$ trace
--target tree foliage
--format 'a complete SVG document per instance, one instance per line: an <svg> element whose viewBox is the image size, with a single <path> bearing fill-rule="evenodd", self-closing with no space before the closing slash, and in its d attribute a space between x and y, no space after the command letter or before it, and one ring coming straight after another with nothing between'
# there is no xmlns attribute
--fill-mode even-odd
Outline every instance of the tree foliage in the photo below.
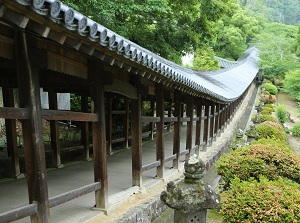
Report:
<svg viewBox="0 0 300 223"><path fill-rule="evenodd" d="M245 7L245 8L250 15L255 15L259 17L264 18L269 22L274 22L288 24L299 24L300 20L300 7L299 0L240 0L240 4Z"/></svg>
<svg viewBox="0 0 300 223"><path fill-rule="evenodd" d="M300 69L296 69L288 72L285 77L285 89L290 93L291 97L295 100L300 101Z"/></svg>
<svg viewBox="0 0 300 223"><path fill-rule="evenodd" d="M203 47L197 49L194 55L193 64L193 69L197 70L208 71L212 70L216 70L220 69L220 65L217 59L214 58L215 54L212 48L203 46Z"/></svg>
<svg viewBox="0 0 300 223"><path fill-rule="evenodd" d="M277 23L269 23L265 25L264 32L261 33L256 37L255 42L259 43L257 47L261 50L260 55L260 66L263 76L267 78L267 79L271 79L279 76L284 77L289 70L297 68L299 64L296 57L292 52L292 46L295 40L297 33L297 26L286 25Z"/></svg>
<svg viewBox="0 0 300 223"><path fill-rule="evenodd" d="M173 0L104 0L100 1L94 0L64 0L65 3L110 29L138 44L166 58L181 64L181 58L184 53L193 52L202 45L209 42L217 37L217 31L215 27L216 22L225 15L232 11L231 4L237 0L189 0L185 1Z"/></svg>

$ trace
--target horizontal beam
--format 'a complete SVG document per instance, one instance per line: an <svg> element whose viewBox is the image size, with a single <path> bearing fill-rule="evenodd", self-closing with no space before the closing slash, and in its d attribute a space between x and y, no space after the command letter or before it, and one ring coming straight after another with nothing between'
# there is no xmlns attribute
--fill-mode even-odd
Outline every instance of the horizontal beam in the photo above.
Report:
<svg viewBox="0 0 300 223"><path fill-rule="evenodd" d="M51 208L58 205L65 203L71 200L79 197L84 195L95 191L101 189L101 184L100 182L96 182L91 184L72 190L67 192L53 197L49 199L49 207Z"/></svg>
<svg viewBox="0 0 300 223"><path fill-rule="evenodd" d="M160 122L160 117L145 116L142 116L142 122Z"/></svg>
<svg viewBox="0 0 300 223"><path fill-rule="evenodd" d="M42 112L42 118L48 120L64 120L79 121L83 121L96 122L97 120L98 119L96 114L92 113L75 112L71 111L53 110L43 109Z"/></svg>
<svg viewBox="0 0 300 223"><path fill-rule="evenodd" d="M176 159L176 154L169 156L165 158L164 159L165 163L166 162L172 161Z"/></svg>
<svg viewBox="0 0 300 223"><path fill-rule="evenodd" d="M28 119L29 117L29 109L25 108L21 108L5 107L0 107L0 118L9 119L20 119L20 120L24 119Z"/></svg>
<svg viewBox="0 0 300 223"><path fill-rule="evenodd" d="M152 163L142 166L142 172L144 172L159 166L161 165L161 161L159 160L160 161L156 161Z"/></svg>
<svg viewBox="0 0 300 223"><path fill-rule="evenodd" d="M37 214L37 205L38 204L34 203L15 209L14 209L10 211L2 213L0 213L0 218L1 222L11 222L27 217L32 215Z"/></svg>

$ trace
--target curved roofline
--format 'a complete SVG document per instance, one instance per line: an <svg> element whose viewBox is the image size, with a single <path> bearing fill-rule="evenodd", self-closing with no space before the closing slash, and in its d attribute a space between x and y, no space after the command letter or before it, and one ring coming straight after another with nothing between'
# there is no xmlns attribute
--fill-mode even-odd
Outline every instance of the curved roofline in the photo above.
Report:
<svg viewBox="0 0 300 223"><path fill-rule="evenodd" d="M73 32L73 35L77 35L84 36L92 46L99 45L118 55L122 55L125 60L129 60L140 67L143 66L147 73L149 70L157 76L154 81L159 82L162 80L168 80L161 83L171 82L171 87L187 92L193 95L199 96L222 103L229 103L239 98L252 82L258 72L258 51L254 48L249 49L247 55L243 60L237 61L231 66L226 69L210 72L205 72L197 71L183 67L168 60L136 44L112 31L82 14L78 12L57 0L12 0L19 4L34 11L38 15L49 18L51 22L58 26L63 26L67 29ZM12 3L6 3L11 5Z"/></svg>

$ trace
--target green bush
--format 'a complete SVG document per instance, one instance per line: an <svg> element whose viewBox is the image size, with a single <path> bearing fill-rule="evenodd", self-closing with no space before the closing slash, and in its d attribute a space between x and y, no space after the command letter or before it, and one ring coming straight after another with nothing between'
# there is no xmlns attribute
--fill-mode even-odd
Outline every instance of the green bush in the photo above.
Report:
<svg viewBox="0 0 300 223"><path fill-rule="evenodd" d="M277 119L272 115L266 115L263 114L259 115L259 120L260 118L261 122L268 121L277 122Z"/></svg>
<svg viewBox="0 0 300 223"><path fill-rule="evenodd" d="M286 111L286 109L283 105L279 104L276 108L276 113L278 118L280 122L281 123L285 123L288 119Z"/></svg>
<svg viewBox="0 0 300 223"><path fill-rule="evenodd" d="M272 110L272 112L275 112L275 109L273 105L271 104L268 104L264 105L264 109L265 108Z"/></svg>
<svg viewBox="0 0 300 223"><path fill-rule="evenodd" d="M291 131L294 136L298 136L299 138L300 134L300 123L295 125L294 125L292 129L291 130Z"/></svg>
<svg viewBox="0 0 300 223"><path fill-rule="evenodd" d="M256 130L258 133L259 134L258 139L265 138L276 139L284 141L286 141L286 136L282 126L276 122L270 121L266 121L261 123L256 127Z"/></svg>
<svg viewBox="0 0 300 223"><path fill-rule="evenodd" d="M263 138L261 139L255 140L250 144L253 145L262 144L266 145L277 146L281 148L289 148L291 151L291 148L287 141L281 141L277 139L269 139Z"/></svg>
<svg viewBox="0 0 300 223"><path fill-rule="evenodd" d="M274 110L274 108L269 106L264 106L262 112L261 110L261 114L266 114L271 115ZM273 106L271 104L267 104L265 105L270 105Z"/></svg>
<svg viewBox="0 0 300 223"><path fill-rule="evenodd" d="M252 143L251 145L246 147L235 150L229 154L224 155L217 161L216 166L217 173L223 176L224 183L225 189L229 186L230 181L235 177L237 177L244 181L248 180L251 176L258 181L260 175L264 176L270 180L278 179L278 177L285 177L298 183L300 183L300 156L295 153L286 145L282 143L277 144L258 144Z"/></svg>
<svg viewBox="0 0 300 223"><path fill-rule="evenodd" d="M269 181L265 178L261 177L258 182L254 180L240 182L240 180L236 178L231 183L232 189L222 194L222 207L221 212L223 215L223 219L225 223L245 222L254 222L285 223L300 222L300 194L299 185L288 180L280 178L275 181Z"/></svg>
<svg viewBox="0 0 300 223"><path fill-rule="evenodd" d="M267 90L270 94L275 95L278 93L278 90L276 86L271 83L267 83L265 84L266 92Z"/></svg>

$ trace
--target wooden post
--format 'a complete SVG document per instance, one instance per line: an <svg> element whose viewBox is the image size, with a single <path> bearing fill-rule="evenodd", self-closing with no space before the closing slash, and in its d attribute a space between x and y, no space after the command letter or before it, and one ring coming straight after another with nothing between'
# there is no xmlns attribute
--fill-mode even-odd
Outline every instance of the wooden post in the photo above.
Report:
<svg viewBox="0 0 300 223"><path fill-rule="evenodd" d="M22 120L22 127L24 139L25 162L26 168L26 176L28 188L29 200L30 204L36 201L38 210L37 214L31 216L31 222L36 223L45 223L49 222L49 204L46 167L45 156L45 151L43 137L42 114L41 103L40 98L39 73L34 61L30 61L34 56L29 54L28 50L32 41L25 33L16 33L17 38L15 43L16 49L16 56L18 79L20 103L20 107L29 108L29 120Z"/></svg>
<svg viewBox="0 0 300 223"><path fill-rule="evenodd" d="M216 107L215 102L211 102L210 104L211 110L210 117L211 115L209 126L210 126L209 137L210 141L209 142L209 146L213 146L212 145L214 134L215 118L215 113Z"/></svg>
<svg viewBox="0 0 300 223"><path fill-rule="evenodd" d="M16 120L14 119L5 119L6 134L7 144L8 157L11 157L12 163L12 168L11 173L14 178L19 178L24 176L23 174L21 175L20 169L19 158L17 141L17 137ZM3 99L3 103L5 107L14 107L14 100L13 89L9 87L9 83L7 79L2 79L2 87Z"/></svg>
<svg viewBox="0 0 300 223"><path fill-rule="evenodd" d="M193 125L193 99L192 97L188 99L186 110L187 118L188 116L189 120L187 123L186 140L186 150L188 150L188 154L187 152L185 160L188 160L191 155L192 143Z"/></svg>
<svg viewBox="0 0 300 223"><path fill-rule="evenodd" d="M92 124L93 151L94 161L94 178L95 182L101 182L101 189L96 191L95 190L96 209L102 209L106 210L109 208L108 195L108 187L107 164L107 152L106 141L105 118L105 108L104 91L104 87L102 78L101 73L103 69L98 62L90 60L88 63L88 74L90 79L91 95L91 109L93 113L97 114L98 120Z"/></svg>
<svg viewBox="0 0 300 223"><path fill-rule="evenodd" d="M205 103L205 108L204 115L205 113L204 128L204 144L205 142L203 149L205 152L208 146L209 140L209 126L210 112L210 108L208 100L206 100Z"/></svg>
<svg viewBox="0 0 300 223"><path fill-rule="evenodd" d="M132 140L132 185L142 187L142 122L141 118L142 110L142 104L141 95L139 91L140 85L140 79L136 79L135 82L135 86L137 86L138 92L138 98L136 99L131 100L131 118Z"/></svg>
<svg viewBox="0 0 300 223"><path fill-rule="evenodd" d="M161 165L157 167L157 177L162 178L164 177L165 167L164 156L165 158L164 149L164 101L163 86L158 84L156 86L156 96L157 100L156 107L156 115L160 118L160 122L157 123L156 134L156 159L161 162Z"/></svg>
<svg viewBox="0 0 300 223"><path fill-rule="evenodd" d="M52 162L53 166L57 168L62 167L60 149L59 130L59 124L57 120L51 120L50 123L50 132L51 142L52 158ZM48 92L49 104L49 109L56 110L58 109L57 98L57 93L52 91L50 91Z"/></svg>
<svg viewBox="0 0 300 223"><path fill-rule="evenodd" d="M151 140L154 140L154 132L155 122L151 122L151 131L150 129L151 133ZM154 110L155 104L154 100L151 100L151 116L154 117Z"/></svg>
<svg viewBox="0 0 300 223"><path fill-rule="evenodd" d="M173 155L177 154L176 155L176 159L173 160L173 168L177 169L179 168L180 154L180 141L181 123L182 109L181 102L180 91L176 90L175 90L174 94L175 108L175 112L174 116L177 117L177 121L174 124L173 144Z"/></svg>
<svg viewBox="0 0 300 223"><path fill-rule="evenodd" d="M215 135L216 135L215 139L219 136L220 136L221 131L221 127L220 123L221 119L221 108L220 103L217 103L216 106L216 113L217 117L216 115L215 128Z"/></svg>
<svg viewBox="0 0 300 223"><path fill-rule="evenodd" d="M168 105L169 106L168 109L168 117L171 117L172 115L172 100L169 100ZM172 129L171 128L172 122L169 122L168 125L168 130L170 133Z"/></svg>
<svg viewBox="0 0 300 223"><path fill-rule="evenodd" d="M90 160L89 147L89 122L82 122L81 125L81 137L82 143L84 147L85 155L85 160ZM84 94L82 94L81 97L81 108L82 112L88 113L88 97Z"/></svg>
<svg viewBox="0 0 300 223"><path fill-rule="evenodd" d="M111 155L113 154L112 147L112 100L113 100L111 96L110 95L106 97L107 116L106 117L107 133L107 146L108 154Z"/></svg>
<svg viewBox="0 0 300 223"><path fill-rule="evenodd" d="M196 147L197 145L197 149L196 154L199 155L200 149L200 147L202 143L201 141L202 137L201 137L203 134L202 127L203 129L202 122L203 111L202 109L203 105L202 107L202 100L196 105L197 107L197 118L200 120L197 120L196 125L195 142Z"/></svg>
<svg viewBox="0 0 300 223"><path fill-rule="evenodd" d="M123 133L125 138L124 145L127 150L129 147L129 102L128 98L125 98L124 101L125 112L124 121Z"/></svg>

